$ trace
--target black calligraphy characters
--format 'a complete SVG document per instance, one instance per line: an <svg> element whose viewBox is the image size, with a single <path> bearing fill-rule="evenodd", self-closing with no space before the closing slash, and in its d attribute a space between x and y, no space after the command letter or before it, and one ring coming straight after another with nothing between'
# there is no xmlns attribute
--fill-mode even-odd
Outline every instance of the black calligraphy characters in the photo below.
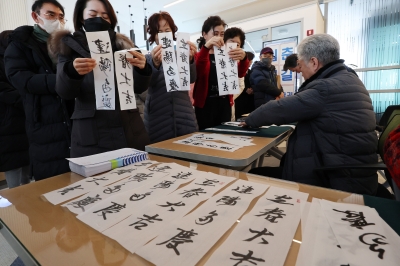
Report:
<svg viewBox="0 0 400 266"><path fill-rule="evenodd" d="M276 219L281 219L285 217L282 217L287 215L283 213L285 211L278 208L274 208L276 209L266 209L265 212L260 212L261 214L255 216L257 216L262 217L260 216L265 216L265 219L272 223L277 223Z"/></svg>
<svg viewBox="0 0 400 266"><path fill-rule="evenodd" d="M240 197L233 197L227 196L223 196L223 197L215 202L219 203L218 202L222 203L217 205L225 205L232 206L236 205L238 200L240 200Z"/></svg>
<svg viewBox="0 0 400 266"><path fill-rule="evenodd" d="M162 48L164 49L171 48L172 46L172 40L170 39L166 36L162 37L164 38L161 38L162 44Z"/></svg>
<svg viewBox="0 0 400 266"><path fill-rule="evenodd" d="M126 104L130 104L132 103L133 95L130 95L129 90L126 90L126 92L123 92L121 93L125 95Z"/></svg>
<svg viewBox="0 0 400 266"><path fill-rule="evenodd" d="M98 54L107 54L111 52L109 50L108 52L109 45L110 45L108 41L105 45L102 40L98 39L94 41L91 42L94 42L96 46L97 51L92 51L93 53Z"/></svg>
<svg viewBox="0 0 400 266"><path fill-rule="evenodd" d="M167 244L166 247L175 251L175 254L179 256L181 254L180 253L177 248L179 244L180 245L186 243L193 243L193 241L191 238L199 234L195 233L193 229L192 229L189 231L184 230L180 228L178 228L176 229L181 231L176 235L170 239L164 242L156 244L158 245L162 245Z"/></svg>
<svg viewBox="0 0 400 266"><path fill-rule="evenodd" d="M209 179L207 179L201 183L195 183L195 184L203 186L215 186L216 183L219 183L219 181L214 179L213 180Z"/></svg>
<svg viewBox="0 0 400 266"><path fill-rule="evenodd" d="M165 51L164 56L163 54L163 58L164 62L168 64L173 63L173 53L170 51Z"/></svg>
<svg viewBox="0 0 400 266"><path fill-rule="evenodd" d="M188 50L188 44L183 38L180 40L180 45L182 46L178 47L182 49Z"/></svg>
<svg viewBox="0 0 400 266"><path fill-rule="evenodd" d="M217 216L219 215L216 212L216 210L213 211L209 213L209 215L203 217L205 218L200 218L196 220L195 219L195 223L199 225L203 225L213 222L214 218L212 217Z"/></svg>
<svg viewBox="0 0 400 266"><path fill-rule="evenodd" d="M169 91L171 92L172 91L177 91L179 89L179 85L176 83L175 79L171 79L169 85L168 83L169 87Z"/></svg>
<svg viewBox="0 0 400 266"><path fill-rule="evenodd" d="M189 57L183 52L181 52L180 55L180 57L182 61L182 63L188 63L187 58Z"/></svg>
<svg viewBox="0 0 400 266"><path fill-rule="evenodd" d="M182 82L182 86L186 87L187 86L189 85L189 81L188 81L186 76L182 78L181 77Z"/></svg>
<svg viewBox="0 0 400 266"><path fill-rule="evenodd" d="M275 195L275 199L266 199L280 204L294 205L291 203L287 203L286 200L291 200L292 198L286 195L281 196Z"/></svg>
<svg viewBox="0 0 400 266"><path fill-rule="evenodd" d="M233 266L237 266L244 262L248 262L254 265L256 265L258 264L253 261L261 262L265 262L265 260L261 258L257 258L252 256L254 252L250 250L248 250L248 254L244 255L239 253L233 252L232 253L233 257L234 256L239 258L229 258L232 260L239 261Z"/></svg>
<svg viewBox="0 0 400 266"><path fill-rule="evenodd" d="M157 217L159 217L159 215L158 214L151 216L144 214L143 217L145 218L142 218L138 217L139 220L129 225L130 226L134 226L134 228L138 230L143 230L140 228L144 227L147 227L148 225L148 223L154 223L154 221L162 221L162 219Z"/></svg>
<svg viewBox="0 0 400 266"><path fill-rule="evenodd" d="M138 193L133 194L130 198L130 201L138 201L143 199L150 195L151 195L152 191L151 192L147 192L143 194L136 194Z"/></svg>
<svg viewBox="0 0 400 266"><path fill-rule="evenodd" d="M119 57L118 62L119 60L122 64L122 68L126 69L127 66L130 70L131 68L131 66L127 59L126 54L120 54Z"/></svg>
<svg viewBox="0 0 400 266"><path fill-rule="evenodd" d="M78 185L78 186L66 188L60 191L57 191L62 194L60 195L64 195L70 191L72 191L76 189L80 189L82 190L84 189L80 186L82 185Z"/></svg>
<svg viewBox="0 0 400 266"><path fill-rule="evenodd" d="M373 251L378 253L378 257L383 260L383 256L385 252L386 251L382 248L376 248L380 246L381 245L386 245L389 243L385 242L384 242L386 238L386 237L382 235L374 233L365 233L360 236L359 239L362 243L369 246L369 250Z"/></svg>
<svg viewBox="0 0 400 266"><path fill-rule="evenodd" d="M199 196L199 194L206 194L206 193L203 188L195 188L197 189L187 190L183 190L185 191L179 194L181 195L185 195L182 197L186 198L189 198L193 196Z"/></svg>
<svg viewBox="0 0 400 266"><path fill-rule="evenodd" d="M100 184L96 181L107 181L109 180L104 178L106 177L103 177L99 178L93 178L93 180L85 181L90 183L93 182L97 185L98 185Z"/></svg>
<svg viewBox="0 0 400 266"><path fill-rule="evenodd" d="M185 206L185 202L184 204L182 201L175 203L171 203L167 201L166 204L167 205L159 205L157 206L164 207L172 207L167 211L175 211L175 208L174 210L173 206L178 207Z"/></svg>
<svg viewBox="0 0 400 266"><path fill-rule="evenodd" d="M128 84L130 83L128 82L132 80L126 76L128 75L126 73L124 74L120 73L121 75L121 76L126 80L119 83L120 84L126 84L130 86L132 84Z"/></svg>
<svg viewBox="0 0 400 266"><path fill-rule="evenodd" d="M236 189L232 189L232 190L237 192L241 194L252 194L251 192L255 189L251 186L248 186L242 185L242 188L239 187L239 185Z"/></svg>
<svg viewBox="0 0 400 266"><path fill-rule="evenodd" d="M107 76L108 76L107 73L107 69L110 73L111 72L111 68L112 64L111 60L107 58L100 57L99 66L100 71L101 71Z"/></svg>
<svg viewBox="0 0 400 266"><path fill-rule="evenodd" d="M368 223L363 213L364 212L358 212L352 211L346 210L348 211L342 211L334 209L333 210L337 212L341 212L346 214L346 217L341 219L341 220L350 222L350 226L359 229L363 230L363 227L372 225L376 225L373 223Z"/></svg>
<svg viewBox="0 0 400 266"><path fill-rule="evenodd" d="M104 84L102 84L102 89L104 93L110 92L112 89L109 85L110 85L109 81L106 79Z"/></svg>
<svg viewBox="0 0 400 266"><path fill-rule="evenodd" d="M252 234L256 234L253 237L243 240L246 241L250 242L257 238L264 236L274 236L274 234L270 232L265 228L261 231L254 230L250 228L249 230ZM260 244L268 244L268 241L263 238L261 238L261 241L263 241L258 243Z"/></svg>
<svg viewBox="0 0 400 266"><path fill-rule="evenodd" d="M113 204L108 207L98 210L92 213L97 213L101 212L100 215L101 216L103 216L103 219L106 220L107 220L106 214L111 214L120 212L122 209L126 208L126 204L124 204L122 205L114 202L110 202Z"/></svg>
<svg viewBox="0 0 400 266"><path fill-rule="evenodd" d="M72 202L67 205L69 205L73 206L75 208L79 208L83 211L85 211L85 207L88 205L92 204L101 199L98 193L95 197L91 197L89 196L81 200Z"/></svg>
<svg viewBox="0 0 400 266"><path fill-rule="evenodd" d="M103 190L103 193L106 194L111 194L116 193L120 191L122 187L122 185L116 185L112 187L109 187Z"/></svg>

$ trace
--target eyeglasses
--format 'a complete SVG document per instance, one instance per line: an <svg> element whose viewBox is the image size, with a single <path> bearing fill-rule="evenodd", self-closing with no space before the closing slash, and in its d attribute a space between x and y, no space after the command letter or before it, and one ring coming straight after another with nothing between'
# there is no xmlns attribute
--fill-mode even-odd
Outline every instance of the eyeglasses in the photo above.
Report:
<svg viewBox="0 0 400 266"><path fill-rule="evenodd" d="M58 19L61 23L66 23L67 21L64 17L64 16L65 15L61 14L57 16L55 13L51 12L50 12L43 14L44 17L49 20L53 21ZM39 12L38 15L40 15Z"/></svg>

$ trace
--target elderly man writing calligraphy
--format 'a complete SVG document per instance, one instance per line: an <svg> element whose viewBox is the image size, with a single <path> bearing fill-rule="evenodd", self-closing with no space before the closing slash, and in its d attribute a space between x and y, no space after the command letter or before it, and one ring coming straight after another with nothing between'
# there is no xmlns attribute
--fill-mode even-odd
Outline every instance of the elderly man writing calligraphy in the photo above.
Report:
<svg viewBox="0 0 400 266"><path fill-rule="evenodd" d="M336 189L355 193L375 195L378 187L377 175L376 171L338 170L327 172L323 174L313 170L318 167L338 165L376 163L377 159L376 151L377 143L377 137L374 131L375 127L375 117L370 97L364 85L354 73L350 72L344 64L344 60L339 59L340 55L339 44L336 39L327 34L318 34L305 38L298 46L299 65L303 76L306 80L295 95L275 101L271 101L256 110L243 122L243 126L257 127L274 124L283 124L298 122L295 130L289 139L287 151L282 168L282 179Z"/></svg>

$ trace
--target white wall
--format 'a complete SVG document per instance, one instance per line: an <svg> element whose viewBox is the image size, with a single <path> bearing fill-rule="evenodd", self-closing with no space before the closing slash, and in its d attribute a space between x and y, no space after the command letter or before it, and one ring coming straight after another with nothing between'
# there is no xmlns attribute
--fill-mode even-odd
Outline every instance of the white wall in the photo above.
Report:
<svg viewBox="0 0 400 266"><path fill-rule="evenodd" d="M231 23L229 23L229 27L237 27L241 28L245 32L250 32L255 31L273 26L295 22L303 21L302 34L300 41L306 37L307 30L314 29L314 34L319 33L324 33L324 21L318 5L319 4L313 3L312 4L302 5L288 9L283 10L276 12L270 13L257 17L249 19ZM200 37L200 31L198 33L191 35L191 41L194 42Z"/></svg>
<svg viewBox="0 0 400 266"><path fill-rule="evenodd" d="M28 19L30 15L30 11L28 14L26 8L28 0L0 0L0 32L6 30L12 30L20 26L28 24Z"/></svg>

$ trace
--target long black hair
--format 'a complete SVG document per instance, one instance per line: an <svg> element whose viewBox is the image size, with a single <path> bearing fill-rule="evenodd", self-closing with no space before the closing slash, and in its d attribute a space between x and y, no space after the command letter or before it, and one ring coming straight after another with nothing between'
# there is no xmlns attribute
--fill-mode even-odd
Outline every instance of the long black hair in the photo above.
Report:
<svg viewBox="0 0 400 266"><path fill-rule="evenodd" d="M224 20L223 20L218 16L209 16L204 22L202 28L202 35L203 33L207 33L212 29L213 29L218 26L222 25L225 28L227 25ZM198 48L201 49L204 45L206 42L205 38L202 36L197 40L198 46Z"/></svg>
<svg viewBox="0 0 400 266"><path fill-rule="evenodd" d="M75 30L76 31L80 30L82 27L84 23L83 22L83 12L86 7L86 3L90 0L77 0L75 5L73 17L73 22ZM111 28L114 30L117 23L117 17L115 12L112 6L109 2L108 0L100 0L98 1L102 2L108 14L108 18L110 19L111 24Z"/></svg>

